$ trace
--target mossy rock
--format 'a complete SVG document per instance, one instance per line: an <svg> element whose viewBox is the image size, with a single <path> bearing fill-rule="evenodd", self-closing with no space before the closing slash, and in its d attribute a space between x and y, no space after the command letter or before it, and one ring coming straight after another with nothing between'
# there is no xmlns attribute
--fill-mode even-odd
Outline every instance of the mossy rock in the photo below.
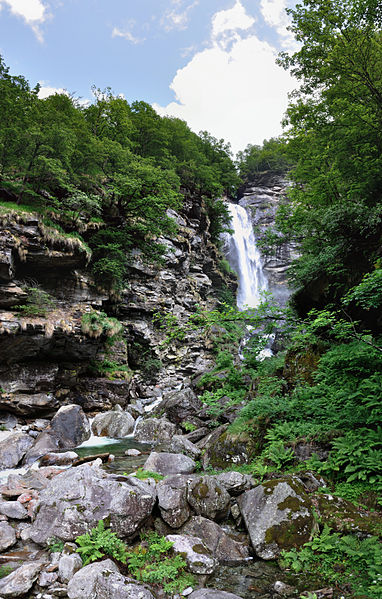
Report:
<svg viewBox="0 0 382 599"><path fill-rule="evenodd" d="M227 430L227 426L223 426L212 433L208 438L203 448L204 452L202 458L202 464L204 469L210 466L216 469L226 469L231 467L248 463L256 454L255 445L251 436L246 432L234 433Z"/></svg>
<svg viewBox="0 0 382 599"><path fill-rule="evenodd" d="M369 533L367 534L382 536L382 514L377 512L370 512L342 498L327 494L317 493L312 496L312 501L319 514L322 524L326 524L335 531L350 533Z"/></svg>

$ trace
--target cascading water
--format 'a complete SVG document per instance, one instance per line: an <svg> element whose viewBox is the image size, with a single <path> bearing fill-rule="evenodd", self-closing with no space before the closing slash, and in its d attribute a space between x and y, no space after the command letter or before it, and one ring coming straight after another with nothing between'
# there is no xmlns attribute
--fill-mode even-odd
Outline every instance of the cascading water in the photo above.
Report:
<svg viewBox="0 0 382 599"><path fill-rule="evenodd" d="M268 287L267 280L264 273L260 253L257 247L252 224L248 212L241 205L229 204L228 209L230 213L233 232L224 234L224 252L231 267L238 275L238 282L237 305L240 311L246 307L255 308L261 303L261 292L266 291Z"/></svg>

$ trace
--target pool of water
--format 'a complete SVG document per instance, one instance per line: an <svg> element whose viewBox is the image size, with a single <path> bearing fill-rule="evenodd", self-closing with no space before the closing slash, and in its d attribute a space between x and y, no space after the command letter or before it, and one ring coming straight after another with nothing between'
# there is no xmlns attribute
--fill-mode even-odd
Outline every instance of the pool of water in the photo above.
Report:
<svg viewBox="0 0 382 599"><path fill-rule="evenodd" d="M120 439L112 439L97 437L89 440L74 450L81 457L93 456L98 454L109 453L115 456L115 461L103 465L103 468L110 473L122 474L134 472L145 463L152 448L151 444L145 444L137 442L133 437L127 437ZM136 449L142 452L140 456L126 456L125 453L129 449Z"/></svg>

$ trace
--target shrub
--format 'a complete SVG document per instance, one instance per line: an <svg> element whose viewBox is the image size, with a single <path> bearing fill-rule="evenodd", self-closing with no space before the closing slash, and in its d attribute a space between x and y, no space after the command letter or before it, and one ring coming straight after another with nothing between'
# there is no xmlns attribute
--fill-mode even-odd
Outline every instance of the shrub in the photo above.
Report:
<svg viewBox="0 0 382 599"><path fill-rule="evenodd" d="M27 287L26 289L28 296L23 305L15 306L23 316L32 317L45 317L47 313L55 308L55 300L47 292L36 286L37 287Z"/></svg>
<svg viewBox="0 0 382 599"><path fill-rule="evenodd" d="M106 555L120 562L126 563L127 557L127 552L126 545L110 529L105 529L104 523L101 519L98 523L97 527L92 528L90 532L82 535L76 538L76 542L78 546L76 550L81 556L84 566L105 556Z"/></svg>
<svg viewBox="0 0 382 599"><path fill-rule="evenodd" d="M81 321L81 326L82 332L86 334L90 337L97 338L104 334L110 338L115 337L122 329L122 323L115 318L109 317L104 312L92 311L92 312L83 314Z"/></svg>

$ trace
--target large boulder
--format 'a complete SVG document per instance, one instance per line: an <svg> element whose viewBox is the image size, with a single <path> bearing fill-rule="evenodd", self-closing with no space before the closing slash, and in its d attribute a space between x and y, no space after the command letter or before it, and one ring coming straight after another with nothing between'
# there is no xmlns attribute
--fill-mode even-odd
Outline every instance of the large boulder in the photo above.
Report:
<svg viewBox="0 0 382 599"><path fill-rule="evenodd" d="M194 536L176 535L167 535L166 540L173 543L172 551L177 554L180 554L186 560L187 566L186 565L187 570L195 574L204 575L208 575L213 573L217 566L217 562L210 551L200 538Z"/></svg>
<svg viewBox="0 0 382 599"><path fill-rule="evenodd" d="M215 476L216 481L222 486L226 489L231 496L237 496L245 491L255 487L252 475L242 474L238 472L232 471L230 472L225 472Z"/></svg>
<svg viewBox="0 0 382 599"><path fill-rule="evenodd" d="M21 566L5 577L0 580L0 596L5 599L9 599L24 596L31 589L45 563L41 562L24 562Z"/></svg>
<svg viewBox="0 0 382 599"><path fill-rule="evenodd" d="M92 563L86 566L77 572L69 582L67 592L69 599L155 599L150 591L143 586L135 583L119 573L118 568L112 560L108 559L101 562Z"/></svg>
<svg viewBox="0 0 382 599"><path fill-rule="evenodd" d="M136 427L135 434L135 439L140 442L154 444L169 441L178 433L178 429L174 424L163 418L161 419L153 418L149 418L139 422Z"/></svg>
<svg viewBox="0 0 382 599"><path fill-rule="evenodd" d="M382 529L382 516L380 512L367 511L342 498L334 496L330 494L316 493L311 496L312 502L317 510L321 523L327 525L332 529L340 532L353 533L364 533L372 535L377 531Z"/></svg>
<svg viewBox="0 0 382 599"><path fill-rule="evenodd" d="M248 433L244 432L238 434L230 432L227 425L222 425L199 442L198 446L202 451L202 465L204 469L211 467L219 469L225 469L235 466L248 463L254 454L253 441Z"/></svg>
<svg viewBox="0 0 382 599"><path fill-rule="evenodd" d="M178 425L182 423L189 422L198 417L204 406L200 399L199 399L191 388L187 388L182 390L169 393L164 398L156 410L157 413L162 414L166 414L166 417L172 422Z"/></svg>
<svg viewBox="0 0 382 599"><path fill-rule="evenodd" d="M97 415L93 421L91 427L94 434L101 437L120 438L130 434L134 429L135 421L133 417L130 413L116 410L112 410Z"/></svg>
<svg viewBox="0 0 382 599"><path fill-rule="evenodd" d="M28 516L27 510L25 508L19 501L4 501L0 500L0 513L12 519L22 520L27 518Z"/></svg>
<svg viewBox="0 0 382 599"><path fill-rule="evenodd" d="M213 520L222 520L227 516L230 506L230 496L223 486L218 483L213 476L202 476L191 481L188 486L187 497L188 502L197 514Z"/></svg>
<svg viewBox="0 0 382 599"><path fill-rule="evenodd" d="M216 523L201 516L195 516L183 525L181 533L201 538L206 546L212 553L217 560L221 563L229 565L234 565L247 560L249 556L249 551L247 546L233 539Z"/></svg>
<svg viewBox="0 0 382 599"><path fill-rule="evenodd" d="M187 501L187 487L189 476L185 475L170 476L161 481L157 485L157 493L160 511L162 519L172 528L178 528L184 524L188 519L191 513L189 505Z"/></svg>
<svg viewBox="0 0 382 599"><path fill-rule="evenodd" d="M191 458L182 454L163 453L151 452L143 467L146 470L159 473L164 476L172 474L189 474L195 471L196 465L195 461Z"/></svg>
<svg viewBox="0 0 382 599"><path fill-rule="evenodd" d="M97 463L93 465L85 464L66 471L55 477L41 493L35 512L35 517L30 534L32 540L40 544L45 544L49 538L56 537L65 541L71 541L97 525L98 521L106 519L113 530L121 537L128 537L135 534L150 516L156 499L155 492L150 486L134 477L127 477L110 475L103 471Z"/></svg>
<svg viewBox="0 0 382 599"><path fill-rule="evenodd" d="M60 449L66 449L77 446L90 438L90 424L85 414L80 406L73 404L61 407L52 419L50 427L53 434L58 438Z"/></svg>
<svg viewBox="0 0 382 599"><path fill-rule="evenodd" d="M177 453L181 453L190 457L196 460L200 459L201 451L195 444L188 440L185 436L181 435L175 435L171 440L160 443L157 447L157 451L164 452Z"/></svg>
<svg viewBox="0 0 382 599"><path fill-rule="evenodd" d="M19 433L13 433L7 437L7 438L0 442L0 470L15 468L21 461L24 456L34 443L34 439L30 436L26 434L18 432Z"/></svg>
<svg viewBox="0 0 382 599"><path fill-rule="evenodd" d="M16 534L14 528L10 526L7 522L0 522L0 553L13 546L16 542Z"/></svg>
<svg viewBox="0 0 382 599"><path fill-rule="evenodd" d="M259 557L266 560L276 559L282 550L300 546L307 542L311 537L315 524L311 503L301 482L297 477L287 477L268 481L246 492L238 498L238 503L254 549Z"/></svg>

